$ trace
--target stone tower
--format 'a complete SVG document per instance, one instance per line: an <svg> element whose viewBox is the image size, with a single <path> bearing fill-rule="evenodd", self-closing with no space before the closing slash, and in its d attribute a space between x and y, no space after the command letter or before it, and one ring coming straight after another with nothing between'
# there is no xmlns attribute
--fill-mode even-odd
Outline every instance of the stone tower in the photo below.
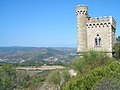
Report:
<svg viewBox="0 0 120 90"><path fill-rule="evenodd" d="M77 34L78 38L78 50L76 51L81 52L86 52L87 48L87 29L86 25L87 21L87 18L88 14L87 16L88 11L88 7L86 6L78 6L76 7L77 21L77 28L78 36Z"/></svg>
<svg viewBox="0 0 120 90"><path fill-rule="evenodd" d="M110 56L111 57L112 57L112 53L114 53L113 46L115 45L116 41L116 35L115 37L116 29L116 23L115 19L111 16L108 17L104 16L104 18L100 17L95 17L93 18L88 15L88 6L82 5L78 5L76 8L77 24L77 31L78 35L77 33L78 41L78 47L77 51L79 54L83 52L88 52L86 51L93 50L102 51L109 54Z"/></svg>

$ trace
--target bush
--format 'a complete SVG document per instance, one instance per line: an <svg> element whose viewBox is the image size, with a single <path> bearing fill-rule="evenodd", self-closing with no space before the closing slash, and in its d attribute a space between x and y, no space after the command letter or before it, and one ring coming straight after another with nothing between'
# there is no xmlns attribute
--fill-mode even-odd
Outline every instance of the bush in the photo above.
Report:
<svg viewBox="0 0 120 90"><path fill-rule="evenodd" d="M73 66L74 64L74 67L81 73L79 74L74 78L68 81L62 88L64 90L99 90L100 87L100 89L101 90L102 90L101 88L106 88L104 89L103 90L111 90L107 85L110 85L111 88L115 88L115 90L120 90L120 64L110 58L105 54L97 52L91 51L89 53L85 53L82 58L79 58L75 60ZM104 82L104 83L105 87L101 87L103 83ZM107 81L105 80L109 79L108 82L105 82L103 81ZM117 85L115 86L114 86L115 84ZM119 83L117 84L115 83ZM109 81L109 84L108 83Z"/></svg>
<svg viewBox="0 0 120 90"><path fill-rule="evenodd" d="M15 67L14 67L11 65L6 64L4 65L0 68L0 90L13 90L16 86L17 80L16 75L16 71Z"/></svg>
<svg viewBox="0 0 120 90"><path fill-rule="evenodd" d="M57 70L53 71L49 74L47 79L46 80L44 88L47 88L44 90L51 90L49 89L54 90L61 90L61 87L64 83L65 85L65 81L66 82L69 80L70 76L68 72L69 71L65 69L63 70Z"/></svg>
<svg viewBox="0 0 120 90"><path fill-rule="evenodd" d="M106 56L108 55L102 52L92 51L91 51L87 53L83 53L83 56L80 58L75 59L73 63L73 65L75 68L76 69L82 74L82 75L87 73L91 70L95 68L100 66L104 66L108 64L111 60L112 59L108 56Z"/></svg>
<svg viewBox="0 0 120 90"><path fill-rule="evenodd" d="M95 90L120 90L120 83L115 80L108 78L102 78L97 84L95 87Z"/></svg>

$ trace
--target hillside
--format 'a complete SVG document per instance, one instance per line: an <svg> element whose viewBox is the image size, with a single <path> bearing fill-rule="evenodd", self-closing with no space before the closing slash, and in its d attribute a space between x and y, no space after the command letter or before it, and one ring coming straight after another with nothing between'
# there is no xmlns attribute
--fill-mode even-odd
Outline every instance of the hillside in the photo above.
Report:
<svg viewBox="0 0 120 90"><path fill-rule="evenodd" d="M51 48L39 47L41 48L35 47L0 47L0 63L22 63L26 64L30 63L28 64L33 63L31 64L35 63L39 63L44 64L42 63L46 64L44 63L51 64L56 64L67 63L71 63L72 60L74 60L72 59L76 57L76 48L69 48L65 47L63 48L59 47L55 48Z"/></svg>

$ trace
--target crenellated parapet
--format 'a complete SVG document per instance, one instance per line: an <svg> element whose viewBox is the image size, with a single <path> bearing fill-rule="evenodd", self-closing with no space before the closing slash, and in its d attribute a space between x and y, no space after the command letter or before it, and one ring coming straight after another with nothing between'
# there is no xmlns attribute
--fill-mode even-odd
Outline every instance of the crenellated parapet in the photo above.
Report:
<svg viewBox="0 0 120 90"><path fill-rule="evenodd" d="M77 17L79 15L88 15L88 6L84 5L77 5L76 8L76 13Z"/></svg>
<svg viewBox="0 0 120 90"><path fill-rule="evenodd" d="M85 14L83 15L88 15L88 12L84 10L78 10L77 12L76 10L76 15Z"/></svg>
<svg viewBox="0 0 120 90"><path fill-rule="evenodd" d="M111 25L115 28L116 28L116 23L115 19L111 16L107 17L107 16L102 17L104 18L100 17L96 17L94 18L88 17L88 19L86 24L87 28L95 28L108 27Z"/></svg>

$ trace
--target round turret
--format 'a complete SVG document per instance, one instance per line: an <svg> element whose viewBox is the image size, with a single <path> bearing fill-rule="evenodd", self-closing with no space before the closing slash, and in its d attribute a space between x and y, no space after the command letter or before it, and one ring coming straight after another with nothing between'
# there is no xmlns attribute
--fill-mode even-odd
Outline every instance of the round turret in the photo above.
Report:
<svg viewBox="0 0 120 90"><path fill-rule="evenodd" d="M79 4L76 8L77 24L77 28L78 38L78 48L77 52L79 53L84 52L86 52L87 48L87 29L86 25L88 14L88 6L82 5L80 6Z"/></svg>

